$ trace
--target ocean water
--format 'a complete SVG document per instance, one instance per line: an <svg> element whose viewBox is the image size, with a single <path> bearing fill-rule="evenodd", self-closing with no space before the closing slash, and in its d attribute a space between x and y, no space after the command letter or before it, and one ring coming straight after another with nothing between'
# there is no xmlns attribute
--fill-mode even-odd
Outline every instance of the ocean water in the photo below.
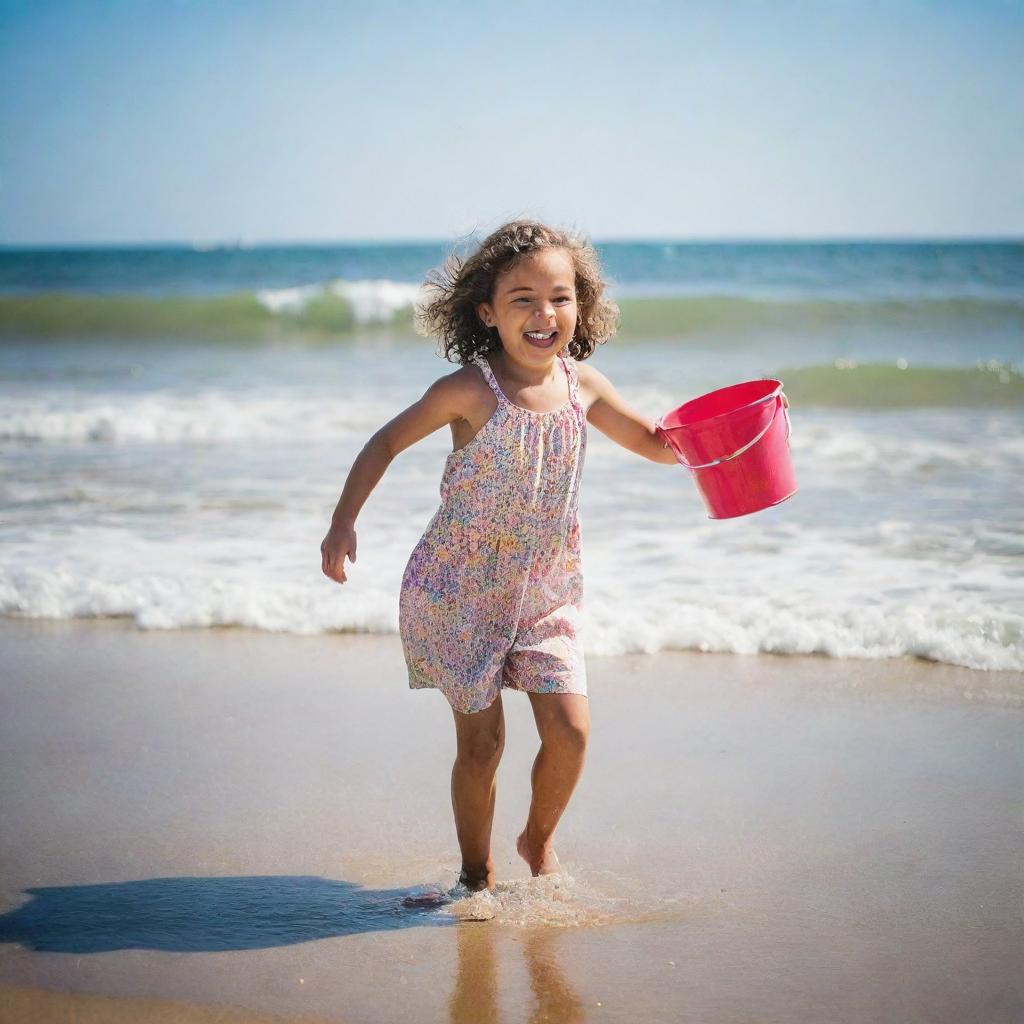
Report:
<svg viewBox="0 0 1024 1024"><path fill-rule="evenodd" d="M598 245L623 320L618 334L591 358L632 406L652 418L714 387L763 376L780 377L791 402L791 450L801 490L776 508L731 521L709 521L686 469L645 462L590 429L581 503L586 587L584 638L589 655L680 649L869 658L914 656L982 669L1024 668L1024 243L683 244L638 242ZM0 614L18 617L126 616L146 630L240 626L305 634L332 631L397 632L399 581L410 551L435 510L450 432L441 430L397 457L359 516L359 557L343 587L321 575L319 546L349 467L366 438L453 367L411 329L411 310L425 272L444 260L446 245L390 244L331 247L0 250Z"/></svg>

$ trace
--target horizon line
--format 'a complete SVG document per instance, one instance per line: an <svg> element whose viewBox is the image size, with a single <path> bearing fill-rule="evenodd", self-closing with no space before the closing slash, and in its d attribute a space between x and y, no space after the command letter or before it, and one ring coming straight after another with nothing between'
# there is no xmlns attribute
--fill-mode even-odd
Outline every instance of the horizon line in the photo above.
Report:
<svg viewBox="0 0 1024 1024"><path fill-rule="evenodd" d="M236 250L294 247L314 248L411 245L442 246L473 238L472 234L458 234L446 238L430 237L366 237L325 239L293 238L271 239L251 239L241 238L188 240L166 239L123 241L0 242L0 251L99 249L179 249L199 252L229 249ZM687 245L742 244L782 244L957 243L1024 243L1024 234L989 235L953 234L865 234L861 235L824 234L820 235L764 235L695 235L691 236L645 235L585 236L593 245L642 243Z"/></svg>

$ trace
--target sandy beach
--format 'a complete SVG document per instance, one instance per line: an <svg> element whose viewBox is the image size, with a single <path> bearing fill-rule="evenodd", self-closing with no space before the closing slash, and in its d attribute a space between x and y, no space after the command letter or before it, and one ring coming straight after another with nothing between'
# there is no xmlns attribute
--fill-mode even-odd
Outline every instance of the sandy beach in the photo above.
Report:
<svg viewBox="0 0 1024 1024"><path fill-rule="evenodd" d="M460 866L448 791L455 735L447 703L436 691L408 691L398 638L364 635L299 637L239 630L145 632L118 621L20 621L0 620L0 900L0 1020L49 1020L636 1021L1012 1022L1024 1015L1021 851L1024 681L1019 673L979 672L917 661L680 654L589 659L592 736L583 778L555 839L564 875L534 881L513 848L529 802L529 771L538 743L527 698L506 692L507 743L499 774L494 836L498 889L433 911L404 907L403 897L454 884Z"/></svg>

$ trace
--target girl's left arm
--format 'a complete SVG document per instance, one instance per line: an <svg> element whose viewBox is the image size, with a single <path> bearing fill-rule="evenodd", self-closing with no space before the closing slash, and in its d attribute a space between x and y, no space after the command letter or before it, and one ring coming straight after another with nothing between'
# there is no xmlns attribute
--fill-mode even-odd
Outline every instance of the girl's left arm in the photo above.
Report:
<svg viewBox="0 0 1024 1024"><path fill-rule="evenodd" d="M623 400L609 380L601 372L586 364L577 363L581 385L595 397L587 413L588 422L621 446L656 463L678 465L676 457L655 432L654 422L636 412Z"/></svg>
<svg viewBox="0 0 1024 1024"><path fill-rule="evenodd" d="M581 385L595 397L587 413L588 421L621 446L654 462L673 465L679 464L673 452L660 438L655 431L654 422L636 412L624 402L608 379L592 366L576 363ZM782 398L785 408L789 407L788 399L783 393Z"/></svg>

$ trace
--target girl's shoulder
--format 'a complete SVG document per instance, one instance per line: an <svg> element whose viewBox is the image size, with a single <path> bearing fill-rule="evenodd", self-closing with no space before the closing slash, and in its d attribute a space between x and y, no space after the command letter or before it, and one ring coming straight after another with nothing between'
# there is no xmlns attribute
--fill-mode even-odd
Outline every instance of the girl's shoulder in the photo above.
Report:
<svg viewBox="0 0 1024 1024"><path fill-rule="evenodd" d="M567 356L568 361L576 373L578 382L579 400L585 409L589 409L592 404L601 396L610 382L601 372L587 362L574 360Z"/></svg>
<svg viewBox="0 0 1024 1024"><path fill-rule="evenodd" d="M484 420L493 413L495 402L493 393L479 367L470 362L439 378L430 389L443 393L452 408L457 409L461 418L474 422L484 413Z"/></svg>

